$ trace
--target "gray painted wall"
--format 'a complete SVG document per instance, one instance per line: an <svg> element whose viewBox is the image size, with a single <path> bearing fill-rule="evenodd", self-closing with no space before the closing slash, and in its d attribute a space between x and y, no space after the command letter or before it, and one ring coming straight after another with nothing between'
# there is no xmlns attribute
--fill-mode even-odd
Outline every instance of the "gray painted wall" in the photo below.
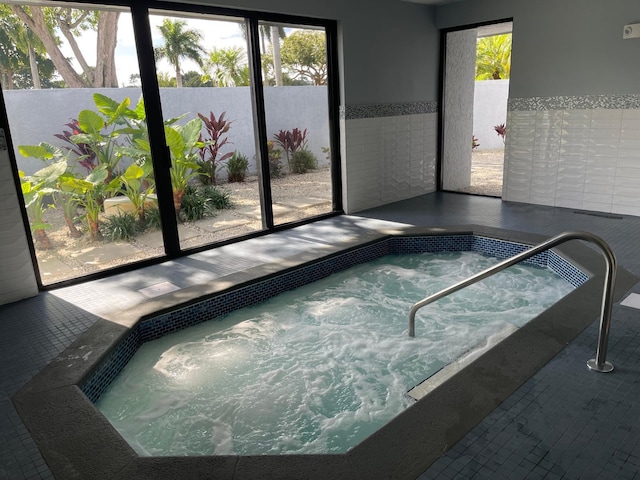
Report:
<svg viewBox="0 0 640 480"><path fill-rule="evenodd" d="M513 17L513 52L510 97L515 98L542 96L614 94L639 94L640 88L640 39L622 40L623 25L640 22L640 0L466 0L437 8L436 21L437 28L446 28Z"/></svg>

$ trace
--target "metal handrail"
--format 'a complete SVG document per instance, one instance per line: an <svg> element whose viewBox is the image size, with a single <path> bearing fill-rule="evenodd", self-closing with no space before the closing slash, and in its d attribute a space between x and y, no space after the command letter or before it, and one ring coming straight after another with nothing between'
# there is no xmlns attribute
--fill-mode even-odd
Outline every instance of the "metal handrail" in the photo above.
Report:
<svg viewBox="0 0 640 480"><path fill-rule="evenodd" d="M606 263L606 275L604 281L598 344L595 358L586 362L589 369L600 372L609 372L613 370L613 365L606 361L606 357L611 318L616 272L616 259L614 253L606 242L596 235L586 232L564 232L532 248L503 261L467 279L442 290L414 304L411 308L409 314L409 336L415 337L415 315L419 309L437 300L486 278L528 258L570 240L585 240L598 246L604 255Z"/></svg>

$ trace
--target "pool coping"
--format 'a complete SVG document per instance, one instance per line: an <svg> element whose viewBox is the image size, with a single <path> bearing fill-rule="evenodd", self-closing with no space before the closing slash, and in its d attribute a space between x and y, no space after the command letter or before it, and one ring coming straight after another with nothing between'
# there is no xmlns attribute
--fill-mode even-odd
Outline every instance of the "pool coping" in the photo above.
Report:
<svg viewBox="0 0 640 480"><path fill-rule="evenodd" d="M239 285L254 281L394 235L475 235L528 244L536 244L548 238L540 235L474 225L441 228L412 227L372 232L346 245L326 247L226 276L214 281L161 296L124 311L117 311L99 320L19 391L12 399L16 408L52 471L57 478L125 479L202 478L242 479L249 478L415 478L587 327L599 317L604 265L600 253L575 240L554 250L592 276L587 282L503 341L480 356L382 428L345 454L340 455L224 456L196 457L139 457L80 390L83 381L140 320ZM637 281L636 277L619 266L616 287L616 301Z"/></svg>

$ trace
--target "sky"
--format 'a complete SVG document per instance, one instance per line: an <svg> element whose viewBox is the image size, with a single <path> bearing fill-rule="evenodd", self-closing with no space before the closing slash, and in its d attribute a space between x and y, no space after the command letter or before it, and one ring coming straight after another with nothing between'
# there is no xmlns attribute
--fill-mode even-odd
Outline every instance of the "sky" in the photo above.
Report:
<svg viewBox="0 0 640 480"><path fill-rule="evenodd" d="M200 19L182 18L187 24L187 28L198 30L202 35L203 39L201 44L207 51L215 48L226 48L234 46L240 46L246 49L246 42L242 36L242 32L238 23L225 21ZM139 73L131 16L129 13L121 13L119 21L116 54L117 75L120 86L129 85L130 75ZM82 51L89 65L95 65L95 57L96 33L89 31L82 34L78 42L81 47L86 46ZM162 16L150 16L152 39L154 47L162 45L163 41L158 27L166 17ZM173 68L165 58L156 64L159 72L165 72L174 77L175 73ZM201 71L195 62L186 60L182 65L182 73L192 70ZM61 49L66 57L74 57L69 46L65 44Z"/></svg>

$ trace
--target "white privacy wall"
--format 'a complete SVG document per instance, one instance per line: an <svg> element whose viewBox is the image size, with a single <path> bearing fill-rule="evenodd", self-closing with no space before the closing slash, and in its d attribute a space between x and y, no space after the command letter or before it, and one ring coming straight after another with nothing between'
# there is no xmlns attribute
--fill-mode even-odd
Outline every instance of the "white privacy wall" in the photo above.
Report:
<svg viewBox="0 0 640 480"><path fill-rule="evenodd" d="M585 98L574 97L560 101L545 99L531 100L511 99L507 120L507 137L503 191L504 200L621 214L640 215L640 96L628 96ZM529 109L521 109L523 103L528 104ZM607 108L618 105L623 108Z"/></svg>
<svg viewBox="0 0 640 480"><path fill-rule="evenodd" d="M437 115L435 104L428 106L426 113L413 113L416 109L405 105L389 106L347 107L347 118L341 121L343 144L342 158L343 196L345 213L351 213L432 192L436 190Z"/></svg>
<svg viewBox="0 0 640 480"><path fill-rule="evenodd" d="M16 149L22 145L36 145L44 141L61 147L67 144L53 136L69 128L64 125L77 117L82 109L96 110L93 93L99 93L120 102L128 97L131 103L130 108L135 108L142 94L139 88L105 88L100 89L69 89L9 90L4 92L5 104L10 121L13 144L19 169L30 175L44 166L39 159L23 158ZM232 122L228 135L229 143L223 148L222 154L236 150L249 157L249 174L255 174L255 142L250 87L220 88L160 88L163 115L166 119L186 115L179 123L183 124L196 118L199 112L208 117L212 111L217 118L225 112L225 120ZM327 89L323 86L296 86L292 87L268 87L264 89L267 121L267 132L269 139L281 129L288 130L295 128L308 131L308 148L315 153L322 166L325 156L321 148L329 146L329 134ZM26 115L25 112L38 111L41 105L47 105L47 109L39 115Z"/></svg>

